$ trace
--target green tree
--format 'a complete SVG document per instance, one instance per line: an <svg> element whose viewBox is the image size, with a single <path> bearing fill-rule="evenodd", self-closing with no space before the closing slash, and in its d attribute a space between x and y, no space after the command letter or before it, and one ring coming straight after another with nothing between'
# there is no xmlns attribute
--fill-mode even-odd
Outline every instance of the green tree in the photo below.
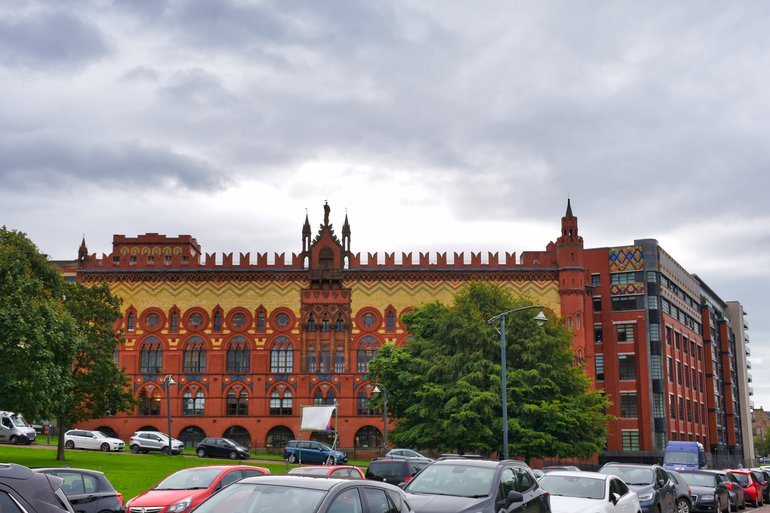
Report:
<svg viewBox="0 0 770 513"><path fill-rule="evenodd" d="M399 421L390 436L394 443L427 449L488 454L501 449L501 376L499 324L489 325L486 320L498 314L531 303L521 298L515 299L504 289L489 283L474 283L462 289L451 306L435 303L428 304L404 316L403 322L413 336L411 343L400 348L387 344L370 363L370 379L378 381L389 391L388 412ZM608 418L604 413L608 404L603 395L591 389L589 379L582 368L574 366L571 335L562 322L552 317L543 327L538 326L530 310L510 315L506 323L510 452L526 459L545 456L590 457L604 446Z"/></svg>
<svg viewBox="0 0 770 513"><path fill-rule="evenodd" d="M755 454L759 456L765 456L770 455L770 429L766 429L759 435L754 437Z"/></svg>
<svg viewBox="0 0 770 513"><path fill-rule="evenodd" d="M79 283L67 283L64 303L67 310L75 321L78 328L68 382L71 386L65 391L58 413L58 426L69 427L87 419L98 418L119 411L131 411L136 403L130 388L130 380L118 366L113 355L122 338L114 328L115 321L120 315L120 299L113 295L106 285L87 287ZM64 460L64 439L60 436L56 459Z"/></svg>
<svg viewBox="0 0 770 513"><path fill-rule="evenodd" d="M70 386L67 369L78 327L63 305L64 281L34 244L23 233L3 227L0 231L0 399L0 409L20 412L30 420L54 417L64 393Z"/></svg>

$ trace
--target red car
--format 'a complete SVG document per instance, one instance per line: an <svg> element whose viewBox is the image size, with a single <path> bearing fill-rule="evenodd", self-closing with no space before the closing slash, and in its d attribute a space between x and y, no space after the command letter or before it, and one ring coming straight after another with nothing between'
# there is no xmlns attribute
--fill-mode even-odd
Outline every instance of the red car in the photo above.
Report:
<svg viewBox="0 0 770 513"><path fill-rule="evenodd" d="M289 470L288 474L297 475L305 475L333 477L338 478L361 479L365 479L364 473L357 467L348 465L334 465L328 466L303 466L294 468Z"/></svg>
<svg viewBox="0 0 770 513"><path fill-rule="evenodd" d="M178 471L172 474L159 483L153 488L131 499L126 506L127 511L151 511L161 513L181 513L189 511L209 497L215 492L231 484L244 478L270 474L269 470L265 468L247 465L214 465L188 468Z"/></svg>
<svg viewBox="0 0 770 513"><path fill-rule="evenodd" d="M746 469L729 470L736 477L743 488L749 501L754 504L755 507L759 507L763 505L763 491L762 486L751 471Z"/></svg>

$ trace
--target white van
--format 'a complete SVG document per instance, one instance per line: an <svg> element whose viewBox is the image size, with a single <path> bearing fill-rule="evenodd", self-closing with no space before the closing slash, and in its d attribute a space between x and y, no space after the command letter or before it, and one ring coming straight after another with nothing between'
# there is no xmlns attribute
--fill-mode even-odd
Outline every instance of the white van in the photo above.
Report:
<svg viewBox="0 0 770 513"><path fill-rule="evenodd" d="M28 424L21 414L4 411L0 411L0 442L16 444L24 444L28 445L34 442L37 434L34 428Z"/></svg>

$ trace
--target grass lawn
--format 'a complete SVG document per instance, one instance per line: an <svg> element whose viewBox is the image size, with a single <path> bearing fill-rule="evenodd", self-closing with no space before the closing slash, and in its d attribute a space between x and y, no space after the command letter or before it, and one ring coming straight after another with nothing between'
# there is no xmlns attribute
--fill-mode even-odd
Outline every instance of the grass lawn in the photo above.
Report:
<svg viewBox="0 0 770 513"><path fill-rule="evenodd" d="M168 456L162 453L132 454L128 451L121 453L104 453L97 451L71 450L65 451L65 461L56 461L56 447L36 445L28 446L0 445L0 462L21 464L30 467L55 467L68 466L74 468L84 468L102 471L118 491L123 494L126 501L150 488L171 473L184 468L216 464L232 464L231 460L207 458L199 458L195 456ZM260 461L247 460L243 463L268 468L271 473L284 474L288 465L282 461L274 463L264 463Z"/></svg>

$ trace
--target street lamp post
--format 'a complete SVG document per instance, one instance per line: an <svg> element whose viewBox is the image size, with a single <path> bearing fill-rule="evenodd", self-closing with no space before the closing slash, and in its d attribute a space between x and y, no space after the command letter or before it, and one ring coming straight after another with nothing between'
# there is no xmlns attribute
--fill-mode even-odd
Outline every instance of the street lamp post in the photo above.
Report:
<svg viewBox="0 0 770 513"><path fill-rule="evenodd" d="M487 320L488 325L499 319L500 321L500 346L501 350L502 404L503 440L503 459L508 460L508 422L507 399L507 368L506 345L506 317L511 314L530 309L541 309L537 316L534 319L541 325L548 320L542 311L543 305L532 305L517 308L501 313Z"/></svg>
<svg viewBox="0 0 770 513"><path fill-rule="evenodd" d="M176 384L171 374L168 374L164 377L163 382L166 386L167 404L167 414L168 442L168 455L173 455L172 443L173 437L172 439L171 416L171 401L170 399L171 385Z"/></svg>
<svg viewBox="0 0 770 513"><path fill-rule="evenodd" d="M382 392L383 394L383 424L384 428L383 433L383 445L384 451L387 451L387 435L388 437L387 428L387 404L388 394L387 389L381 385L377 384L373 390L375 394Z"/></svg>

